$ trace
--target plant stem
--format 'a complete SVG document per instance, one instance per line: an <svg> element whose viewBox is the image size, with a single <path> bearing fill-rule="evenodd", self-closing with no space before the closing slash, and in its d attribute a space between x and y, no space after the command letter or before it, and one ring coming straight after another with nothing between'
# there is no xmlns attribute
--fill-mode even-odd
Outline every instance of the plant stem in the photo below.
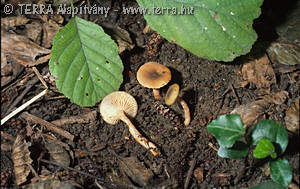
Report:
<svg viewBox="0 0 300 189"><path fill-rule="evenodd" d="M70 4L72 9L72 12L74 12L74 9L73 0L70 0ZM72 13L72 18L74 16Z"/></svg>

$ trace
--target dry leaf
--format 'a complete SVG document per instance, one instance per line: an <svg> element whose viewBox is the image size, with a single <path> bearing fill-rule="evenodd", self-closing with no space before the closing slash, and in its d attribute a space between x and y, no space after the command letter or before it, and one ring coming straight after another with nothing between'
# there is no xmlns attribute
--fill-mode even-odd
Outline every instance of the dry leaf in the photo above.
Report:
<svg viewBox="0 0 300 189"><path fill-rule="evenodd" d="M121 158L119 161L120 170L122 170L126 175L132 179L132 181L133 181L141 186L147 186L149 182L153 177L153 173L149 169L145 168L141 162L135 157L132 156L132 157Z"/></svg>
<svg viewBox="0 0 300 189"><path fill-rule="evenodd" d="M286 126L286 128L290 131L294 133L297 133L299 130L299 101L300 97L298 97L298 98L294 100L295 101L291 103L287 111L286 112L285 120Z"/></svg>
<svg viewBox="0 0 300 189"><path fill-rule="evenodd" d="M43 15L40 17L44 22L42 26L43 30L43 35L42 46L46 48L50 48L52 44L53 39L55 35L59 30L61 27L58 23L45 15ZM52 17L55 18L57 17ZM59 17L58 18L59 20Z"/></svg>
<svg viewBox="0 0 300 189"><path fill-rule="evenodd" d="M29 19L25 18L27 17L18 16L16 17L7 17L1 18L1 26L7 29L7 28L17 26L23 25L29 22Z"/></svg>
<svg viewBox="0 0 300 189"><path fill-rule="evenodd" d="M255 87L262 89L266 89L268 93L270 91L270 87L271 85L276 83L276 80L274 71L272 67L269 63L269 59L266 55L261 58L250 62L242 66L242 75L244 82L241 83L241 86L244 87L249 83L253 83L257 86Z"/></svg>
<svg viewBox="0 0 300 189"><path fill-rule="evenodd" d="M33 66L46 62L50 57L49 53L51 52L51 51L42 47L31 41L27 38L23 36L15 34L11 34L3 31L2 33L1 31L1 44L3 52L7 55L14 59L19 63L25 66ZM38 57L46 54L46 56L43 56L39 58Z"/></svg>
<svg viewBox="0 0 300 189"><path fill-rule="evenodd" d="M31 20L33 21L29 24L26 24L25 26L26 32L26 36L33 41L38 44L40 44L42 33L42 25L39 21L35 20Z"/></svg>
<svg viewBox="0 0 300 189"><path fill-rule="evenodd" d="M27 186L27 189L75 189L75 187L70 184L66 182L64 182L54 179L50 179L40 182L34 183Z"/></svg>
<svg viewBox="0 0 300 189"><path fill-rule="evenodd" d="M272 103L279 105L283 104L286 100L288 97L288 92L286 91L279 91L279 92L272 94L271 94L264 96L264 99L269 102Z"/></svg>
<svg viewBox="0 0 300 189"><path fill-rule="evenodd" d="M126 50L130 50L134 48L135 45L133 43L131 37L130 39L130 34L125 30L117 26L112 25L108 24L102 24L102 26L106 33L110 34L110 35L118 44L119 50L119 54L120 54Z"/></svg>
<svg viewBox="0 0 300 189"><path fill-rule="evenodd" d="M204 169L201 167L199 167L195 169L193 174L194 176L197 180L197 181L202 182L204 178Z"/></svg>
<svg viewBox="0 0 300 189"><path fill-rule="evenodd" d="M22 184L27 181L27 177L31 171L30 167L27 165L30 165L31 164L33 160L30 157L30 152L28 148L30 145L30 143L25 141L24 137L20 135L18 135L13 145L12 155L12 159L14 164L14 171L16 179L16 182L18 186Z"/></svg>
<svg viewBox="0 0 300 189"><path fill-rule="evenodd" d="M244 124L245 128L246 128L251 125L254 124L263 116L265 111L269 106L270 105L267 101L263 100L259 100L243 105L242 105L234 109L231 113L232 114L240 114L242 121Z"/></svg>
<svg viewBox="0 0 300 189"><path fill-rule="evenodd" d="M71 161L70 158L68 151L61 145L60 144L58 141L52 140L46 140L46 142L45 146L49 153L51 158L56 162L60 164L65 166L69 166Z"/></svg>

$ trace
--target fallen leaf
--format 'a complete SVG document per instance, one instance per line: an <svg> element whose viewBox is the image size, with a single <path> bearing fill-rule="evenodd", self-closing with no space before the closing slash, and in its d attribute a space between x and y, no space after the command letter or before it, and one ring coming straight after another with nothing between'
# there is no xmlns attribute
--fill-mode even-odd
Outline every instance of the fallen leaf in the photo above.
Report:
<svg viewBox="0 0 300 189"><path fill-rule="evenodd" d="M258 100L244 105L242 105L234 109L231 113L232 114L240 114L242 121L244 124L245 128L246 128L251 125L255 124L258 120L259 119L264 116L264 111L269 107L269 103L267 101L263 100Z"/></svg>
<svg viewBox="0 0 300 189"><path fill-rule="evenodd" d="M109 24L102 24L102 26L106 33L108 33L112 38L113 39L118 43L119 51L118 53L120 54L126 50L130 50L134 48L135 45L133 43L129 33L125 30L117 26L116 26Z"/></svg>
<svg viewBox="0 0 300 189"><path fill-rule="evenodd" d="M197 180L197 181L202 182L204 177L204 169L200 167L199 167L195 169L193 174L194 176Z"/></svg>
<svg viewBox="0 0 300 189"><path fill-rule="evenodd" d="M46 48L50 48L52 44L53 39L55 35L59 30L61 27L58 23L45 15L42 15L41 18L44 22L42 26L43 30L43 33L42 46ZM56 18L55 16L54 18Z"/></svg>
<svg viewBox="0 0 300 189"><path fill-rule="evenodd" d="M288 92L286 91L278 91L280 92L270 94L265 96L264 95L264 99L270 103L274 103L275 104L280 105L284 103L288 97Z"/></svg>
<svg viewBox="0 0 300 189"><path fill-rule="evenodd" d="M291 102L289 107L287 111L286 112L285 120L286 126L286 128L290 131L294 133L298 133L299 129L299 103L300 97L298 97L292 102Z"/></svg>
<svg viewBox="0 0 300 189"><path fill-rule="evenodd" d="M123 170L121 171L133 180L131 181L133 181L141 186L147 186L149 182L153 177L153 173L142 164L136 157L132 156L133 157L120 158L119 162L120 170Z"/></svg>
<svg viewBox="0 0 300 189"><path fill-rule="evenodd" d="M61 181L54 179L48 179L40 182L34 183L33 183L27 186L26 188L29 189L53 189L57 188L62 189L75 189L75 187L70 184L71 183Z"/></svg>
<svg viewBox="0 0 300 189"><path fill-rule="evenodd" d="M21 16L18 16L14 17L7 17L1 18L1 26L6 29L10 27L13 27L23 25L29 22L30 20L25 17Z"/></svg>
<svg viewBox="0 0 300 189"><path fill-rule="evenodd" d="M42 25L39 21L35 20L32 20L32 22L28 24L25 25L26 32L26 36L34 42L38 44L40 44L41 40L42 32Z"/></svg>
<svg viewBox="0 0 300 189"><path fill-rule="evenodd" d="M68 151L61 145L60 144L58 141L54 140L46 140L46 142L45 146L49 153L51 158L56 162L60 164L65 166L69 166L71 161Z"/></svg>
<svg viewBox="0 0 300 189"><path fill-rule="evenodd" d="M31 41L27 38L23 36L15 34L11 34L4 31L1 31L1 44L3 52L8 56L9 56L14 59L19 63L25 66L33 66L47 62L50 57L49 53L51 52L50 50L42 47ZM46 55L47 56L42 56L42 55Z"/></svg>
<svg viewBox="0 0 300 189"><path fill-rule="evenodd" d="M242 87L245 87L248 83L252 83L256 85L257 88L264 90L266 90L267 93L270 92L270 87L271 85L276 83L276 80L274 71L272 67L269 63L269 59L266 55L258 59L257 59L246 64L242 66L242 76L244 81L241 84Z"/></svg>
<svg viewBox="0 0 300 189"><path fill-rule="evenodd" d="M31 171L30 167L29 166L32 162L33 161L30 157L30 152L28 148L30 145L30 143L25 141L24 137L20 135L18 135L15 140L14 145L13 143L12 158L14 165L14 171L16 179L16 182L18 186L22 184L27 181L27 177Z"/></svg>

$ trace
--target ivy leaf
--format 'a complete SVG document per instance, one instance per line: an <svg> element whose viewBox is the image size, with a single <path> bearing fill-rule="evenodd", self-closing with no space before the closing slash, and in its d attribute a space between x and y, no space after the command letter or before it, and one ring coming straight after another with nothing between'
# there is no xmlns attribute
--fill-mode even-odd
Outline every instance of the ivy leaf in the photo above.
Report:
<svg viewBox="0 0 300 189"><path fill-rule="evenodd" d="M260 7L264 0L248 0L244 1L238 0L174 0L137 0L138 4L143 8L147 8L147 14L143 15L151 28L159 32L163 37L172 42L174 42L198 56L206 59L226 61L231 61L236 57L249 52L257 38L257 34L252 27L253 20L259 16L261 12Z"/></svg>
<svg viewBox="0 0 300 189"><path fill-rule="evenodd" d="M263 182L256 186L251 187L248 189L286 189L286 187L284 187L281 185L277 183L270 180L271 181L267 181Z"/></svg>
<svg viewBox="0 0 300 189"><path fill-rule="evenodd" d="M122 62L118 54L118 48L114 41L106 34L100 26L76 16L70 20L66 26L65 26L55 35L49 65L50 71L53 76L57 78L56 82L56 86L59 90L61 92L73 102L81 106L93 106L108 94L119 89L119 87L123 80L122 75L123 67Z"/></svg>
<svg viewBox="0 0 300 189"><path fill-rule="evenodd" d="M270 161L270 173L272 180L273 180L278 183L286 187L289 185L292 179L292 171L288 161L286 159L282 158L272 161Z"/></svg>
<svg viewBox="0 0 300 189"><path fill-rule="evenodd" d="M254 150L253 155L255 158L259 158L260 159L265 158L270 155L273 159L277 157L277 154L276 154L274 145L267 139L261 139L258 143L255 149Z"/></svg>
<svg viewBox="0 0 300 189"><path fill-rule="evenodd" d="M245 129L240 117L240 115L236 114L233 114L229 115L222 115L208 124L207 128L210 133L215 136L220 146L222 146L228 148L232 147L236 140L240 139L241 138L245 135Z"/></svg>
<svg viewBox="0 0 300 189"><path fill-rule="evenodd" d="M232 148L228 148L221 146L218 151L218 155L223 158L227 158L236 159L244 157L246 157L248 153L249 149L249 147L244 143L239 141L235 143Z"/></svg>
<svg viewBox="0 0 300 189"><path fill-rule="evenodd" d="M288 144L288 135L286 129L280 124L272 120L260 120L256 125L251 134L251 138L252 142L253 145L257 145L260 140L264 138L265 139L269 140L271 143L275 143L275 150L279 152L280 154L284 152Z"/></svg>

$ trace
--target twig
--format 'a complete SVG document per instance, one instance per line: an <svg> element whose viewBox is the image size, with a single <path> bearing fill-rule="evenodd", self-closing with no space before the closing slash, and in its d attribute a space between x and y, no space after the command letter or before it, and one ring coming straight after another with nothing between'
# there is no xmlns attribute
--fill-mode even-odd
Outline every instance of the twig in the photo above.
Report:
<svg viewBox="0 0 300 189"><path fill-rule="evenodd" d="M15 101L14 101L6 112L6 113L10 112L14 109L17 104L18 106L18 104L30 90L35 84L39 81L38 78L36 78L32 79L31 81L29 81L27 86L23 92L22 91L21 95L16 98Z"/></svg>
<svg viewBox="0 0 300 189"><path fill-rule="evenodd" d="M209 147L211 147L213 150L218 151L218 149L210 142L208 143Z"/></svg>
<svg viewBox="0 0 300 189"><path fill-rule="evenodd" d="M23 110L38 99L46 94L47 94L48 90L49 89L46 89L28 101L12 112L4 118L1 121L1 125L2 125L11 118Z"/></svg>
<svg viewBox="0 0 300 189"><path fill-rule="evenodd" d="M95 181L96 186L100 188L100 189L104 189L103 185L102 187L98 182L96 178Z"/></svg>
<svg viewBox="0 0 300 189"><path fill-rule="evenodd" d="M241 105L241 103L238 96L232 83L230 83L230 87L239 105Z"/></svg>
<svg viewBox="0 0 300 189"><path fill-rule="evenodd" d="M37 67L32 67L33 70L39 79L46 89L48 89L48 87L46 83L43 78L39 72L36 68Z"/></svg>
<svg viewBox="0 0 300 189"><path fill-rule="evenodd" d="M40 159L40 161L46 163L54 165L58 167L59 167L73 171L86 176L89 177L96 179L103 183L107 183L108 182L103 179L90 174L84 172L70 167L59 164L58 163L49 161L44 159Z"/></svg>
<svg viewBox="0 0 300 189"><path fill-rule="evenodd" d="M184 185L184 189L187 189L192 175L194 169L196 164L197 160L196 156L195 156L192 161L192 163L188 171L186 179Z"/></svg>
<svg viewBox="0 0 300 189"><path fill-rule="evenodd" d="M53 124L40 118L30 114L28 112L24 112L23 114L22 112L22 116L27 120L29 120L35 123L37 123L44 126L48 129L53 131L70 140L73 141L74 137L73 135L68 132L57 127Z"/></svg>
<svg viewBox="0 0 300 189"><path fill-rule="evenodd" d="M53 124L57 126L63 126L68 124L79 123L88 123L92 121L96 120L97 113L96 111L92 111L90 112L76 116L75 116L64 118L50 122Z"/></svg>

